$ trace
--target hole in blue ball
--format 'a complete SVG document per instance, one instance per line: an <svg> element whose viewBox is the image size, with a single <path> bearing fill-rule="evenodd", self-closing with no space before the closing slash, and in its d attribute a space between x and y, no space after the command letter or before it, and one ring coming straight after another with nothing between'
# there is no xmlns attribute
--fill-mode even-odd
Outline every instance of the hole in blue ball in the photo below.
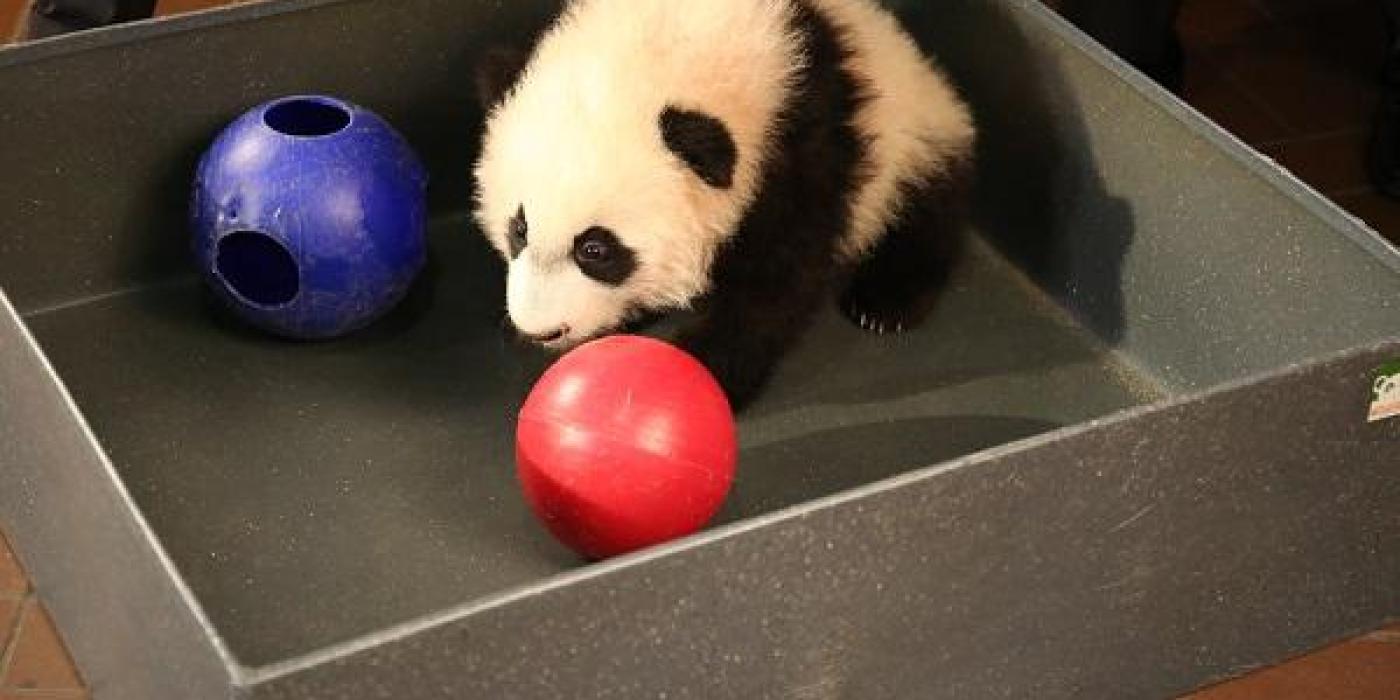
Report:
<svg viewBox="0 0 1400 700"><path fill-rule="evenodd" d="M264 307L277 307L291 302L299 292L299 270L295 259L278 241L262 233L253 231L236 231L220 239L217 245L215 269L229 289L250 303Z"/></svg>
<svg viewBox="0 0 1400 700"><path fill-rule="evenodd" d="M351 116L347 110L336 104L308 99L293 99L274 105L264 113L264 121L270 128L287 135L303 137L316 137L327 136L341 131L350 124Z"/></svg>

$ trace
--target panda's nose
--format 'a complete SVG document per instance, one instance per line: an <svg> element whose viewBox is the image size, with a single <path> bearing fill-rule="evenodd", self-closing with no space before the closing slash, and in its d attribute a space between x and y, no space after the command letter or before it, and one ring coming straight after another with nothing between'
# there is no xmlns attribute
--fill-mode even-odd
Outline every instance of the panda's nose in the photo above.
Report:
<svg viewBox="0 0 1400 700"><path fill-rule="evenodd" d="M557 341L561 339L567 334L569 330L567 326L561 326L555 329L541 333L521 333L529 340L538 343L545 344Z"/></svg>

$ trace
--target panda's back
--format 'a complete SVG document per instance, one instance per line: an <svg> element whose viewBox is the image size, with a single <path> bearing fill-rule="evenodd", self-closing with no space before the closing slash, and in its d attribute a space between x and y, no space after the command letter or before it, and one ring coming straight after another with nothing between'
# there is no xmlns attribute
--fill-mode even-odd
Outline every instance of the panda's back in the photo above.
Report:
<svg viewBox="0 0 1400 700"><path fill-rule="evenodd" d="M806 0L837 26L852 53L845 66L863 85L866 98L857 112L856 125L867 142L868 178L852 200L852 226L843 252L850 257L867 252L880 238L898 212L905 185L917 184L943 175L955 161L969 157L975 133L970 114L940 69L925 55L892 15L869 0Z"/></svg>

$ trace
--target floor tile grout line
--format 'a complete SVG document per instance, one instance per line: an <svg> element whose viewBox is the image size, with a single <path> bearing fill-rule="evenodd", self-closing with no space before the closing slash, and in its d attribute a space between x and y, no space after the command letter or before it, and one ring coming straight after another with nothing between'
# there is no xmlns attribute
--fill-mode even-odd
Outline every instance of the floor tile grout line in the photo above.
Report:
<svg viewBox="0 0 1400 700"><path fill-rule="evenodd" d="M1339 188L1322 192L1324 196L1335 201L1341 198L1348 198L1369 195L1384 196L1377 191L1373 186L1367 185L1352 186L1354 187ZM1348 212L1355 214L1348 209ZM1387 201L1391 201L1387 197Z"/></svg>
<svg viewBox="0 0 1400 700"><path fill-rule="evenodd" d="M1278 22L1278 18L1274 14L1267 5L1259 0L1249 0L1248 5L1265 18L1267 22L1272 23Z"/></svg>
<svg viewBox="0 0 1400 700"><path fill-rule="evenodd" d="M1233 72L1227 69L1222 69L1222 77L1229 86L1233 88L1247 101L1259 109L1278 126L1282 128L1291 134L1290 138L1296 138L1305 131L1297 127L1271 104L1248 87L1246 83L1235 76Z"/></svg>
<svg viewBox="0 0 1400 700"><path fill-rule="evenodd" d="M1282 147L1342 137L1359 135L1363 136L1368 135L1370 128L1364 125L1353 126L1314 132L1294 137L1262 140L1254 144L1256 148L1271 147Z"/></svg>
<svg viewBox="0 0 1400 700"><path fill-rule="evenodd" d="M1297 128L1267 101L1248 88L1247 84L1236 76L1234 72L1221 63L1214 66L1223 86L1246 103L1258 110L1276 127L1286 132L1286 136L1258 142L1251 142L1251 146L1257 149L1266 144L1282 141L1290 141L1307 137L1309 134L1302 129ZM1215 64L1214 58L1208 52L1201 57L1206 61ZM1191 92L1187 92L1183 95L1187 102L1193 104Z"/></svg>
<svg viewBox="0 0 1400 700"><path fill-rule="evenodd" d="M1241 80L1230 70L1221 65L1220 72L1224 81L1255 106L1263 111L1266 115L1288 131L1296 135L1301 134L1290 138L1306 138L1305 130L1298 127L1277 110L1267 101L1253 91L1246 82ZM1283 23L1272 19L1269 23L1271 29L1278 30ZM1258 9L1257 0L1252 0L1251 5Z"/></svg>
<svg viewBox="0 0 1400 700"><path fill-rule="evenodd" d="M22 603L19 613L11 625L10 636L3 649L0 649L0 685L7 680L11 665L28 617L37 604L31 593Z"/></svg>
<svg viewBox="0 0 1400 700"><path fill-rule="evenodd" d="M1251 9L1262 19L1264 24L1277 24L1278 18L1259 0L1246 0L1244 4ZM1198 45L1208 46L1214 43L1204 36L1197 36L1194 41L1184 35L1182 38ZM1178 33L1182 33L1182 12L1179 12L1176 27ZM1237 26L1230 30L1232 34L1238 33L1241 29Z"/></svg>

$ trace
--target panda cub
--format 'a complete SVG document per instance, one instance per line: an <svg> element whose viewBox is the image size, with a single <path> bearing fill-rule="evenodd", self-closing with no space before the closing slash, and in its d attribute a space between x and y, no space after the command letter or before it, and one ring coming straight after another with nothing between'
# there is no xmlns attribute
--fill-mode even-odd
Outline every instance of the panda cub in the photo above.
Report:
<svg viewBox="0 0 1400 700"><path fill-rule="evenodd" d="M483 232L508 262L505 309L517 333L532 342L558 351L666 312L691 309L696 316L677 341L712 370L737 411L747 405L840 284L842 311L872 333L902 332L924 317L959 250L975 133L969 111L949 83L887 11L870 0L572 0L528 53L498 53L478 71L478 89L488 113L476 177L476 218Z"/></svg>

